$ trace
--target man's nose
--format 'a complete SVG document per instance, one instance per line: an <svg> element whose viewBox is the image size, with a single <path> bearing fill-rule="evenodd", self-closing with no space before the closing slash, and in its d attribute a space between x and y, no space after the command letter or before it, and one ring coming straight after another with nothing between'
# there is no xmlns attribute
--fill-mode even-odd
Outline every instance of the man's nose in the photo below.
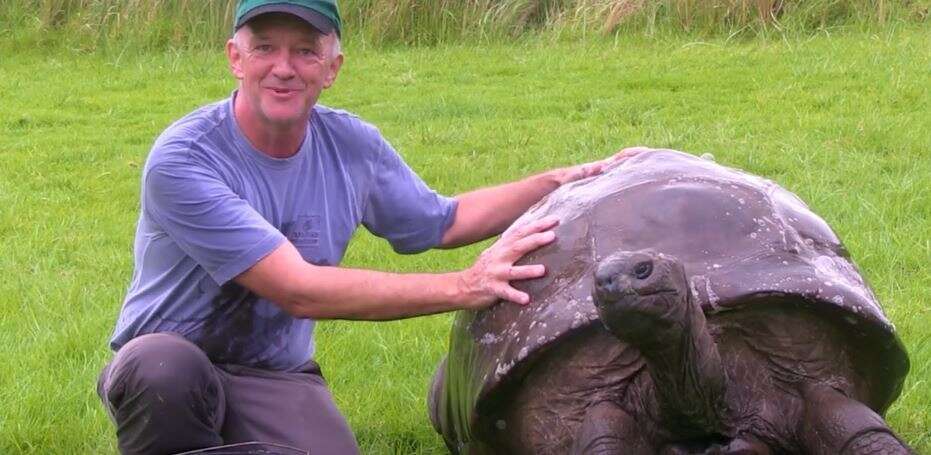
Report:
<svg viewBox="0 0 931 455"><path fill-rule="evenodd" d="M295 76L296 73L291 61L290 52L284 51L277 54L272 70L272 74L279 79L289 79Z"/></svg>

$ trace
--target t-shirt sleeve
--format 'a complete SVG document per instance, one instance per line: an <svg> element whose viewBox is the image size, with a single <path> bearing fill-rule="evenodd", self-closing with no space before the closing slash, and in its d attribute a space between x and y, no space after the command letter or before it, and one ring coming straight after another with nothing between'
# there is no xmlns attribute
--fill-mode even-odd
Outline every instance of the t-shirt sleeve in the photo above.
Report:
<svg viewBox="0 0 931 455"><path fill-rule="evenodd" d="M457 203L455 199L443 196L432 190L410 168L390 145L382 139L380 143L380 150L373 170L374 174L363 216L363 225L372 233L388 240L394 250L399 253L408 254L424 251L437 246L446 230L454 220Z"/></svg>
<svg viewBox="0 0 931 455"><path fill-rule="evenodd" d="M159 162L147 170L143 184L142 197L143 209L182 250L207 271L218 285L222 285L248 269L280 245L286 238L224 182L216 171L207 166L188 162Z"/></svg>

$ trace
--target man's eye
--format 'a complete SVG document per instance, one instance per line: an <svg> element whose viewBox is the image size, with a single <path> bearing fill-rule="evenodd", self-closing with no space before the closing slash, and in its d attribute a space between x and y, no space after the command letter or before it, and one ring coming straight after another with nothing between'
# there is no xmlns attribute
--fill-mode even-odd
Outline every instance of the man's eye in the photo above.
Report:
<svg viewBox="0 0 931 455"><path fill-rule="evenodd" d="M261 53L267 53L271 51L273 46L265 44L263 45L259 45L255 46L254 50Z"/></svg>
<svg viewBox="0 0 931 455"><path fill-rule="evenodd" d="M314 56L315 55L315 51L313 49L309 48L299 48L298 51L299 55L306 57Z"/></svg>

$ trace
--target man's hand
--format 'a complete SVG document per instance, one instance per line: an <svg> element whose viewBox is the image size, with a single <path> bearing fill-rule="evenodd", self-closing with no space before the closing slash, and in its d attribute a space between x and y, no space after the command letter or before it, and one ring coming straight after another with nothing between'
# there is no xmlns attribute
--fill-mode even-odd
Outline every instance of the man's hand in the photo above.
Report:
<svg viewBox="0 0 931 455"><path fill-rule="evenodd" d="M453 224L443 235L440 248L452 248L473 243L501 233L518 217L539 200L562 185L609 171L633 156L652 150L647 147L631 147L626 148L603 160L551 170L510 183L477 190L457 196L458 205Z"/></svg>
<svg viewBox="0 0 931 455"><path fill-rule="evenodd" d="M556 180L559 185L563 185L572 182L604 173L618 166L625 160L644 152L652 150L651 148L639 146L626 148L605 159L601 160L563 168L556 170Z"/></svg>
<svg viewBox="0 0 931 455"><path fill-rule="evenodd" d="M515 262L528 253L552 242L555 238L555 234L552 230L558 223L558 218L550 216L506 232L490 247L479 256L473 266L461 273L459 284L462 292L469 296L469 309L479 309L487 307L501 299L520 304L527 304L531 301L529 295L512 287L509 281L537 278L545 275L545 267L539 264L515 266Z"/></svg>

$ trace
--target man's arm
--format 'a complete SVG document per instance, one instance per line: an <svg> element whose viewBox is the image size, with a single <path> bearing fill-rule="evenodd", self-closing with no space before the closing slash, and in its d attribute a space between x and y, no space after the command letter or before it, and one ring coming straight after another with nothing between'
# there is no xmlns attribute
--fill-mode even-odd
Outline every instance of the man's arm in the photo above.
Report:
<svg viewBox="0 0 931 455"><path fill-rule="evenodd" d="M556 237L552 230L559 221L554 217L546 217L505 233L466 270L442 274L400 274L339 267L318 266L305 262L293 245L286 241L271 253L233 280L279 306L296 317L319 319L345 319L390 320L462 309L481 309L503 299L524 305L530 302L529 295L512 287L510 281L537 278L546 274L542 264L514 266L521 257L553 241ZM474 242L500 233L531 205L563 184L602 173L629 157L648 149L630 147L605 160L555 170L512 183L471 192L460 196L455 221L444 235L441 247L450 247Z"/></svg>
<svg viewBox="0 0 931 455"><path fill-rule="evenodd" d="M493 187L485 188L462 194L456 197L458 204L454 222L446 231L438 248L452 248L477 242L501 233L532 205L562 185L571 182L600 174L620 164L623 160L650 149L643 147L632 147L623 150L604 160L553 170L526 178L522 180Z"/></svg>
<svg viewBox="0 0 931 455"><path fill-rule="evenodd" d="M509 232L481 254L473 266L464 271L440 274L399 274L349 268L318 266L305 262L292 244L286 241L271 253L233 280L259 295L277 304L293 316L317 319L349 319L390 320L462 309L476 309L488 306L500 299L523 304L529 303L529 295L511 287L509 281L541 277L545 272L543 265L513 266L515 262L525 254L551 242L555 237L551 229L557 224L556 218L546 218Z"/></svg>
<svg viewBox="0 0 931 455"><path fill-rule="evenodd" d="M532 205L561 185L557 171L551 171L529 177L519 181L476 190L456 196L457 206L453 224L446 230L438 248L448 249L466 245L489 238L502 232Z"/></svg>

